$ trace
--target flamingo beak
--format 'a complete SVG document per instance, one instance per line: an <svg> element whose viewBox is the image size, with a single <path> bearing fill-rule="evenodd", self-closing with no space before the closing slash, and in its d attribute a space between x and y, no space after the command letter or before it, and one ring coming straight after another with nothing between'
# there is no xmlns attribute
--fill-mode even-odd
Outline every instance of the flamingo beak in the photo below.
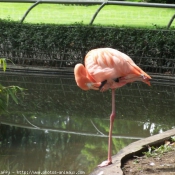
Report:
<svg viewBox="0 0 175 175"><path fill-rule="evenodd" d="M99 90L99 88L101 84L102 83L86 83L86 84L89 89L98 90Z"/></svg>

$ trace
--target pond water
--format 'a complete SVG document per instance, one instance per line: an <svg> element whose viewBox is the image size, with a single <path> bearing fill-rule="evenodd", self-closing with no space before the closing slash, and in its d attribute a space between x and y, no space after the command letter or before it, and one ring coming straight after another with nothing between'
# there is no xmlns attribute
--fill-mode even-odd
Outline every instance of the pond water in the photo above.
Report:
<svg viewBox="0 0 175 175"><path fill-rule="evenodd" d="M109 91L102 93L95 91L83 91L77 87L73 76L66 77L62 76L34 75L25 74L21 75L1 74L0 81L4 86L13 85L17 85L26 89L24 98L19 97L20 101L18 105L11 100L8 108L8 112L1 114L0 118L1 123L0 128L0 173L13 174L65 174L63 173L72 174L89 174L100 163L107 158L109 120L109 116L111 111L111 92ZM124 87L116 90L116 107L117 117L114 123L113 138L113 155L117 153L120 149L137 140L143 138L174 128L175 124L175 107L174 98L175 87L171 80L163 82L159 80L155 80L150 87L140 82L127 85Z"/></svg>

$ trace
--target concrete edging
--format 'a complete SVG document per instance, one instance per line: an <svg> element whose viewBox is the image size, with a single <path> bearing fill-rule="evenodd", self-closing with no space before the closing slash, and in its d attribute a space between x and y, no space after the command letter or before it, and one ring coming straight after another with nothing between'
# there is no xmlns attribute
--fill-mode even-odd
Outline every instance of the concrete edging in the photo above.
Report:
<svg viewBox="0 0 175 175"><path fill-rule="evenodd" d="M158 146L164 143L164 141L170 139L170 137L175 135L175 129L174 129L163 132L163 133L148 137L132 143L118 152L117 154L112 157L113 159L113 164L110 165L106 167L101 168L97 168L89 175L123 175L123 172L121 168L122 162L122 161L126 160L130 158L135 154L138 155L147 150L147 146Z"/></svg>

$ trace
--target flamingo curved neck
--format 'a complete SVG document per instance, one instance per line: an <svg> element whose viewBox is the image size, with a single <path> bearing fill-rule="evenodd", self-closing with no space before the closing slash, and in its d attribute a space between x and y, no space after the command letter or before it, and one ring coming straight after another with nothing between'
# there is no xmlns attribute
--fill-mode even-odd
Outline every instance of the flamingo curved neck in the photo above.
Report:
<svg viewBox="0 0 175 175"><path fill-rule="evenodd" d="M84 90L89 90L89 86L88 88L87 83L90 83L91 82L89 78L88 77L87 71L86 71L85 67L81 64L77 64L75 67L74 71L75 77L76 82L79 87Z"/></svg>

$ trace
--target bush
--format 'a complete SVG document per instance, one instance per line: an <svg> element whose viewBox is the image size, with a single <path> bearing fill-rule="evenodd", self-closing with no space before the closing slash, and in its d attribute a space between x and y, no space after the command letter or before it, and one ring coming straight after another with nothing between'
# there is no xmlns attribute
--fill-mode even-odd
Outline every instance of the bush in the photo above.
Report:
<svg viewBox="0 0 175 175"><path fill-rule="evenodd" d="M95 26L86 26L79 24L72 26L41 24L21 24L17 22L7 21L0 20L0 31L1 35L0 42L0 56L2 56L10 59L17 64L35 65L39 66L68 67L74 67L75 64L79 62L83 62L83 58L88 51L94 48L105 47L111 47L119 50L127 54L138 64L145 70L150 71L164 73L169 71L174 73L175 37L175 30L163 30L159 29L155 30L128 28L109 27Z"/></svg>
<svg viewBox="0 0 175 175"><path fill-rule="evenodd" d="M147 2L156 3L161 3L174 4L175 2L175 0L147 0Z"/></svg>

